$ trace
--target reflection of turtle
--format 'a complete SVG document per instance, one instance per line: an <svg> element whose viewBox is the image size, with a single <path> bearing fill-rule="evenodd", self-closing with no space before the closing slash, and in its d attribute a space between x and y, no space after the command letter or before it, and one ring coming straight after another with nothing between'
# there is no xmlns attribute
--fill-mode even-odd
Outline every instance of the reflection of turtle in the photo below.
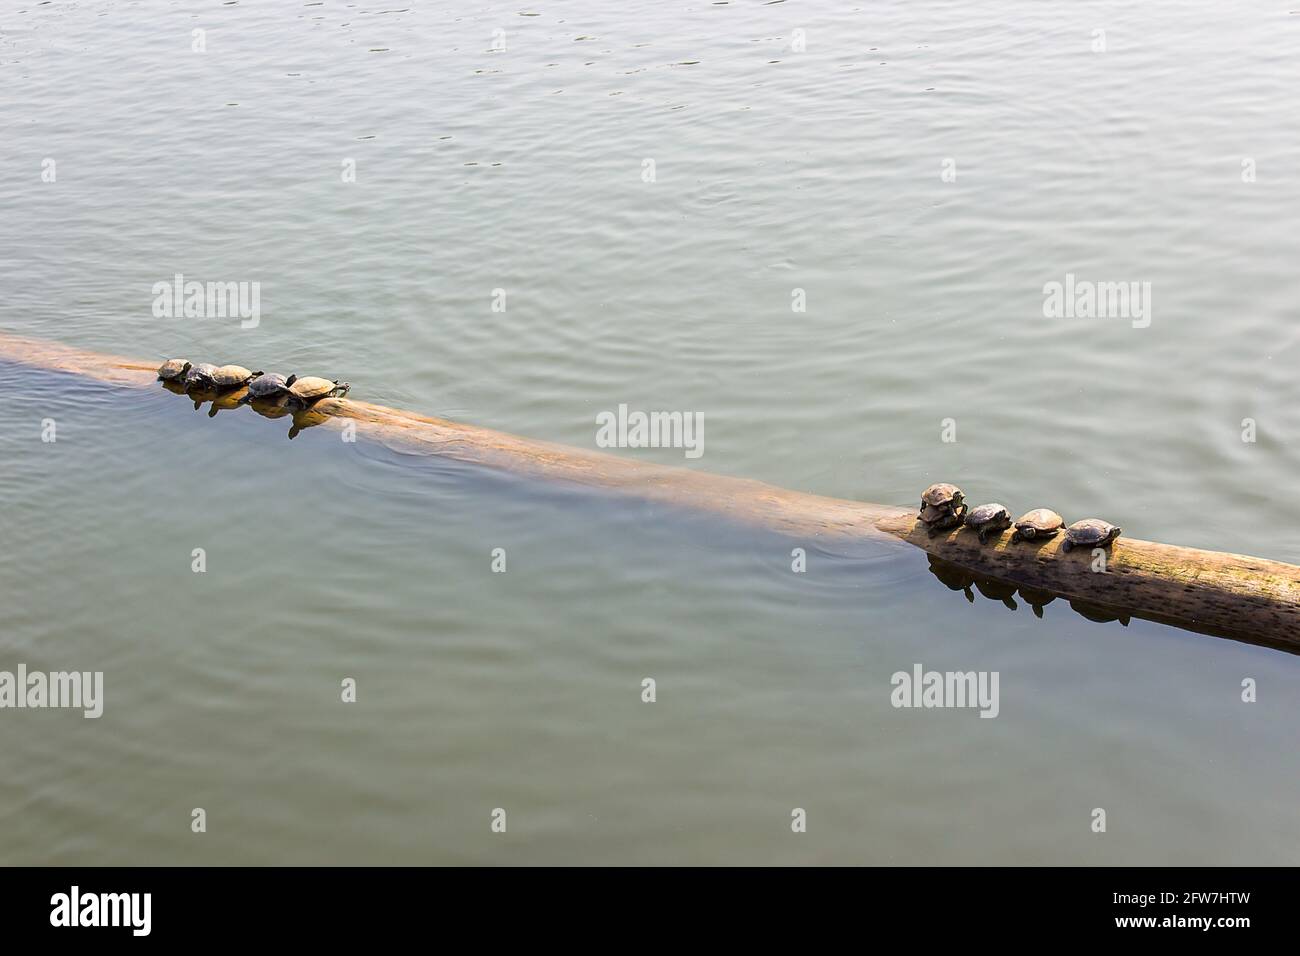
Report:
<svg viewBox="0 0 1300 956"><path fill-rule="evenodd" d="M957 565L929 555L929 570L938 580L951 590L964 592L969 602L974 602L974 595L971 588L974 578L969 572Z"/></svg>
<svg viewBox="0 0 1300 956"><path fill-rule="evenodd" d="M1012 536L1012 541L1046 539L1053 537L1060 531L1064 523L1063 518L1054 511L1044 508L1039 508L1028 512L1015 521L1016 529Z"/></svg>
<svg viewBox="0 0 1300 956"><path fill-rule="evenodd" d="M964 518L964 522L967 527L977 532L981 544L985 543L990 535L998 534L1011 526L1011 518L1008 509L999 503L989 503L977 507L969 511Z"/></svg>
<svg viewBox="0 0 1300 956"><path fill-rule="evenodd" d="M992 600L1000 601L1011 610L1017 610L1018 606L1013 597L1016 592L1016 586L989 579L976 579L975 586L982 595Z"/></svg>
<svg viewBox="0 0 1300 956"><path fill-rule="evenodd" d="M1122 529L1100 519L1090 518L1075 522L1066 529L1062 550L1068 552L1074 547L1086 548L1107 547L1120 535Z"/></svg>
<svg viewBox="0 0 1300 956"><path fill-rule="evenodd" d="M304 429L317 426L329 420L330 416L310 409L302 409L293 411L293 424L288 434L289 439L293 439Z"/></svg>
<svg viewBox="0 0 1300 956"><path fill-rule="evenodd" d="M307 376L295 380L289 389L291 396L301 404L308 405L327 397L345 396L351 386L347 383L341 383L337 380L330 380L314 376Z"/></svg>
<svg viewBox="0 0 1300 956"><path fill-rule="evenodd" d="M158 379L165 381L172 381L183 378L190 370L192 365L189 361L181 359L168 359L158 370Z"/></svg>
<svg viewBox="0 0 1300 956"><path fill-rule="evenodd" d="M1125 627L1129 626L1130 615L1101 606L1078 600L1073 600L1068 603L1072 609L1087 619L1099 623L1118 621Z"/></svg>
<svg viewBox="0 0 1300 956"><path fill-rule="evenodd" d="M284 399L267 401L245 396L243 401L258 414L269 419L279 419L294 412Z"/></svg>
<svg viewBox="0 0 1300 956"><path fill-rule="evenodd" d="M1036 617L1043 618L1043 607L1055 600L1058 595L1049 591L1025 587L1021 587L1018 594L1030 605Z"/></svg>
<svg viewBox="0 0 1300 956"><path fill-rule="evenodd" d="M204 403L210 401L215 400L218 394L215 388L207 384L200 385L192 385L187 388L187 396L194 401L194 410L199 410Z"/></svg>
<svg viewBox="0 0 1300 956"><path fill-rule="evenodd" d="M162 380L161 384L165 389L174 394L186 394L187 388L183 381L176 379L171 380Z"/></svg>
<svg viewBox="0 0 1300 956"><path fill-rule="evenodd" d="M215 417L219 410L233 409L240 406L246 398L247 390L242 386L236 389L217 393L211 400L211 406L208 413L209 417Z"/></svg>

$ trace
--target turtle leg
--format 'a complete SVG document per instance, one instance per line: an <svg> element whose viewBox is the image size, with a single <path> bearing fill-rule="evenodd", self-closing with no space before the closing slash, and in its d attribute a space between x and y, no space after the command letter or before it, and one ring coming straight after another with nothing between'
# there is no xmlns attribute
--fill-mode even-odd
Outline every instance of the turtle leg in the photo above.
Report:
<svg viewBox="0 0 1300 956"><path fill-rule="evenodd" d="M1018 605L1011 597L1003 598L1003 604L1011 610L1018 610Z"/></svg>

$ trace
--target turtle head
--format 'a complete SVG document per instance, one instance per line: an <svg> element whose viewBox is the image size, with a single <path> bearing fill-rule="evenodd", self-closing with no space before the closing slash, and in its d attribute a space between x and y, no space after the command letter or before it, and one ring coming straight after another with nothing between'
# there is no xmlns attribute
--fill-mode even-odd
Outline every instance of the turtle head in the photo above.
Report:
<svg viewBox="0 0 1300 956"><path fill-rule="evenodd" d="M287 386L292 386L297 380L296 374L292 374L286 379L285 384Z"/></svg>
<svg viewBox="0 0 1300 956"><path fill-rule="evenodd" d="M263 375L265 371L259 370L251 373L250 380L258 377Z"/></svg>
<svg viewBox="0 0 1300 956"><path fill-rule="evenodd" d="M192 367L192 362L186 361L183 366L181 373L183 375L188 374Z"/></svg>

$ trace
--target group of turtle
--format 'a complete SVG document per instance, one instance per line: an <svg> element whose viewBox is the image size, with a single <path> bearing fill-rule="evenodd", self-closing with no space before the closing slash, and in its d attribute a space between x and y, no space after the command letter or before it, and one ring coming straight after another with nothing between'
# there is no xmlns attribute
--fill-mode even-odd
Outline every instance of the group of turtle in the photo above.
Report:
<svg viewBox="0 0 1300 956"><path fill-rule="evenodd" d="M183 359L169 359L157 371L160 380L184 387L186 391L204 391L227 392L247 387L247 393L240 399L240 403L255 401L274 403L282 402L305 408L324 398L345 395L350 388L350 384L313 376L299 377L291 374L288 378L278 374L253 371L238 365L215 366L209 363L195 364Z"/></svg>
<svg viewBox="0 0 1300 956"><path fill-rule="evenodd" d="M1121 528L1098 518L1083 519L1066 527L1062 516L1048 508L1039 508L1029 511L1013 522L1009 510L1000 503L988 503L969 510L960 488L950 483L936 483L927 488L922 496L919 518L927 527L931 537L943 531L964 525L977 533L981 543L1014 526L1011 542L1044 540L1052 538L1064 530L1062 550L1067 552L1075 547L1092 548L1109 546L1121 533Z"/></svg>

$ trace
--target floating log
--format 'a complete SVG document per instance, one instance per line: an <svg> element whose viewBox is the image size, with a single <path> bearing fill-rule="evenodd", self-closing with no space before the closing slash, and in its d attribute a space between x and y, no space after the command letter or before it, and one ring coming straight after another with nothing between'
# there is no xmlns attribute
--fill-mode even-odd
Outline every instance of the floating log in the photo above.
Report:
<svg viewBox="0 0 1300 956"><path fill-rule="evenodd" d="M586 487L704 512L826 546L864 539L901 540L926 552L939 562L964 570L974 582L993 582L985 593L1002 593L999 587L1019 588L1033 606L1045 603L1044 596L1061 596L1087 614L1139 617L1188 629L1300 653L1300 567L1267 559L1181 547L1121 536L1106 552L1103 568L1090 548L1063 553L1061 535L1045 541L1011 543L1009 531L981 546L974 532L961 527L930 537L913 508L872 504L786 490L752 480L642 462L615 455L548 443L348 398L332 398L317 403L312 410L336 428L354 422L357 433L463 462L548 482ZM0 360L68 372L121 385L153 387L159 362L143 362L0 332Z"/></svg>

